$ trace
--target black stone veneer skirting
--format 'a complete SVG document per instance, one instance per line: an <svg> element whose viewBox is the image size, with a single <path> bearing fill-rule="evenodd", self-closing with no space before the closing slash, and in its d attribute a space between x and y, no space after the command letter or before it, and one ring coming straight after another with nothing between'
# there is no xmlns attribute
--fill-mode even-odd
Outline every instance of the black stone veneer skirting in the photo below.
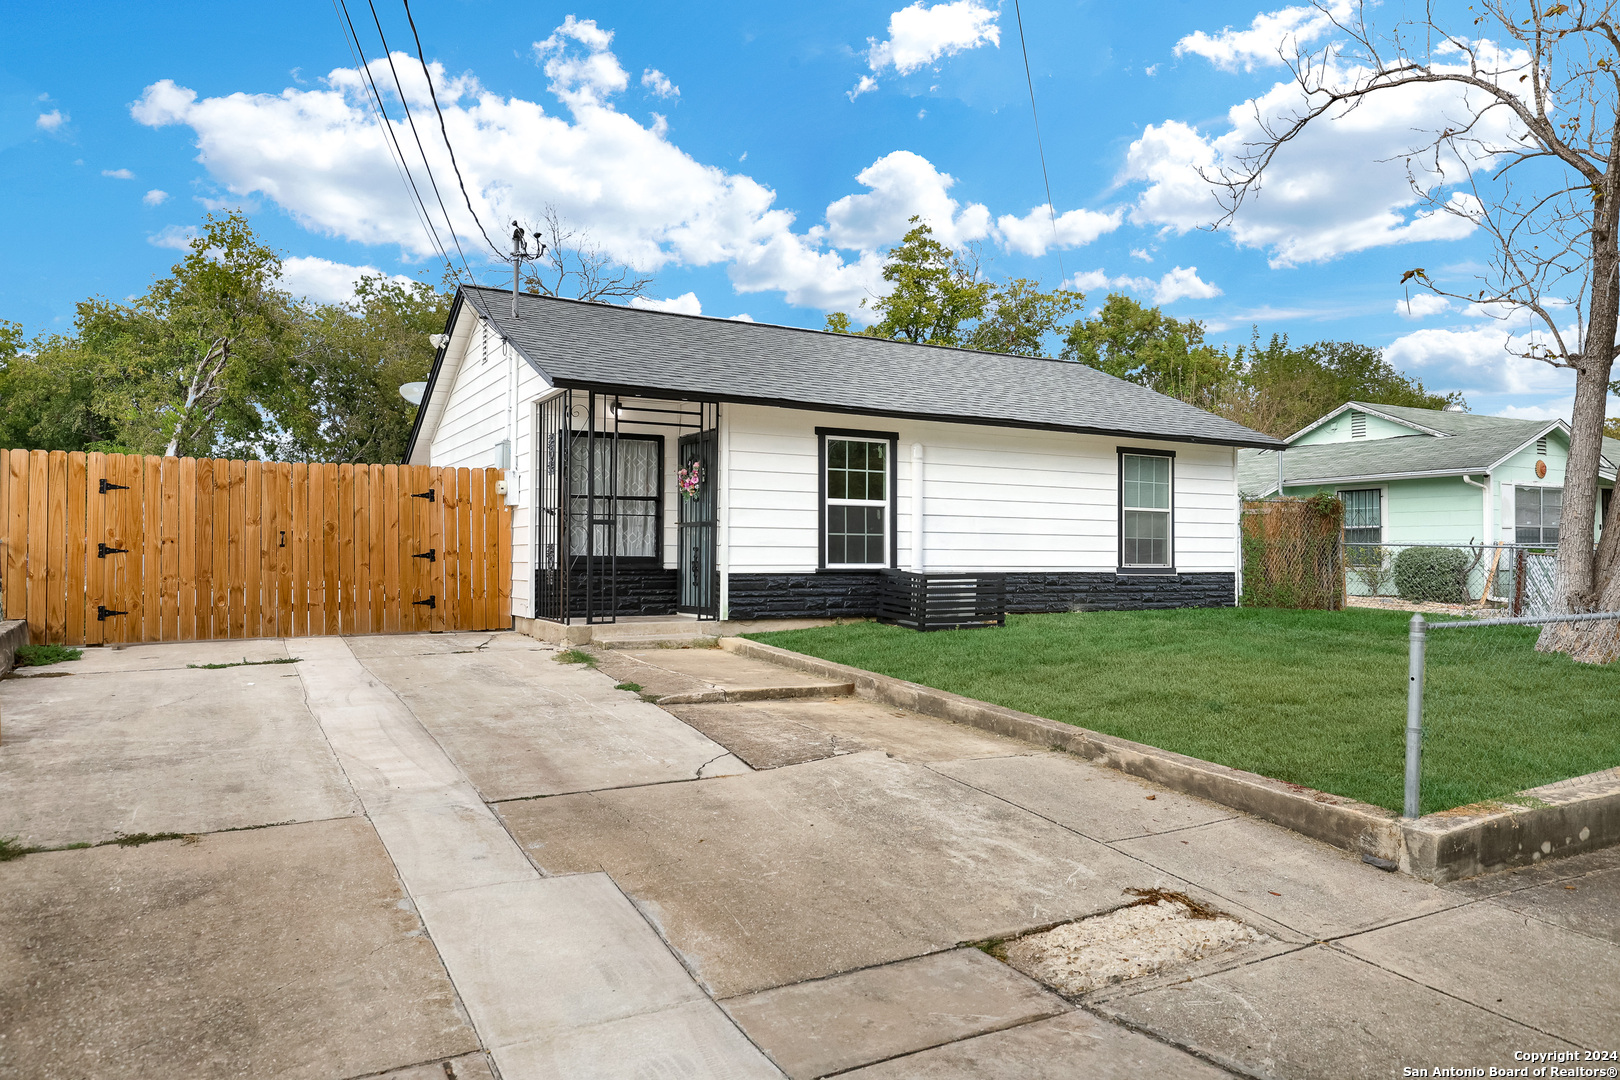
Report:
<svg viewBox="0 0 1620 1080"><path fill-rule="evenodd" d="M1236 580L1232 573L1205 573L1170 575L1120 575L1110 572L1067 572L1037 573L1006 572L1008 612L1015 613L1233 606ZM859 618L876 616L881 579L877 572L729 575L729 618L737 620L787 618Z"/></svg>
<svg viewBox="0 0 1620 1080"><path fill-rule="evenodd" d="M617 616L674 615L678 604L677 571L673 568L631 565L621 562L617 568L613 615ZM570 611L576 618L583 618L585 613L585 559L576 559L570 572ZM598 599L599 615L608 613L599 608L607 605L609 568L605 560L598 563L594 577L594 590Z"/></svg>

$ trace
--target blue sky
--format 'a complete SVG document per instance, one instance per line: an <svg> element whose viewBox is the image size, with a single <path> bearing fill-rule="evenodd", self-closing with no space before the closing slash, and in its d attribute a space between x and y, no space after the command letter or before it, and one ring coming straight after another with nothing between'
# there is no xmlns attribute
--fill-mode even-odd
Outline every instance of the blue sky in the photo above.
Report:
<svg viewBox="0 0 1620 1080"><path fill-rule="evenodd" d="M1013 6L982 0L925 3L531 5L464 0L418 0L412 7L474 204L497 243L514 215L534 221L548 202L610 254L655 271L649 300L683 310L811 326L877 288L880 253L918 212L949 241L978 244L993 274L1076 284L1097 304L1113 288L1209 325L1213 339L1246 342L1252 324L1300 342L1331 338L1388 346L1394 362L1438 390L1463 390L1476 412L1565 416L1573 384L1568 374L1507 356L1502 326L1462 309L1398 311L1401 271L1418 266L1462 276L1489 251L1475 233L1417 214L1395 156L1435 101L1393 102L1289 147L1269 191L1227 231L1201 230L1216 212L1194 169L1240 142L1249 102L1280 100L1276 45L1285 31L1317 45L1330 39L1308 10L1278 4L1026 2L1023 15L1058 227L1048 217ZM78 299L135 295L166 270L206 209L241 206L287 259L287 286L321 300L342 297L359 266L437 280L442 272L365 101L337 15L326 0L247 6L75 4L76 17L7 0L3 17L13 43L0 70L1 314L34 332L68 328ZM375 2L463 249L484 281L500 280L455 187L399 0ZM349 1L377 79L392 89L368 6ZM407 131L404 143L426 193L426 178Z"/></svg>

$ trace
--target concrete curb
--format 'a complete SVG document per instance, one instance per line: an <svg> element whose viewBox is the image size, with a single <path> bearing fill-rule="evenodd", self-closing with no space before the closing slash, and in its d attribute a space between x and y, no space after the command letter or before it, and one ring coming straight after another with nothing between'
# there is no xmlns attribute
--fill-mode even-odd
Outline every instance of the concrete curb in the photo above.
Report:
<svg viewBox="0 0 1620 1080"><path fill-rule="evenodd" d="M819 676L853 682L857 696L1071 753L1101 764L1262 818L1328 844L1392 865L1422 880L1440 882L1620 843L1620 768L1523 792L1527 806L1493 803L1454 809L1409 822L1379 807L931 688L745 639L722 638L721 648Z"/></svg>
<svg viewBox="0 0 1620 1080"><path fill-rule="evenodd" d="M0 675L9 673L15 665L15 656L18 648L29 643L28 623L24 620L0 620Z"/></svg>
<svg viewBox="0 0 1620 1080"><path fill-rule="evenodd" d="M855 693L854 682L768 687L739 687L674 693L657 698L655 705L675 705L798 699L811 699L849 696Z"/></svg>

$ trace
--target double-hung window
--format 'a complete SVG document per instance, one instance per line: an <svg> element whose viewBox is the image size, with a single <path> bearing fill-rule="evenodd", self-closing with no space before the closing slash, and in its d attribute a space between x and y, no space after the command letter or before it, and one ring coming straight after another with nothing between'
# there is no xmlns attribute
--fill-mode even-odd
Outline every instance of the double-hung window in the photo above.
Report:
<svg viewBox="0 0 1620 1080"><path fill-rule="evenodd" d="M1562 488L1517 487L1515 493L1515 542L1519 544L1550 547L1558 545L1561 516Z"/></svg>
<svg viewBox="0 0 1620 1080"><path fill-rule="evenodd" d="M1120 568L1135 570L1173 570L1173 456L1167 453L1143 452L1121 449L1119 457L1120 479Z"/></svg>
<svg viewBox="0 0 1620 1080"><path fill-rule="evenodd" d="M1364 566L1380 562L1382 538L1381 489L1342 490L1338 493L1344 508L1343 533L1346 556L1351 565Z"/></svg>
<svg viewBox="0 0 1620 1080"><path fill-rule="evenodd" d="M866 569L890 567L893 538L893 436L822 431L823 449L822 563L827 568Z"/></svg>
<svg viewBox="0 0 1620 1080"><path fill-rule="evenodd" d="M587 554L587 521L595 539L588 552L600 556L614 554L620 558L658 558L660 554L661 489L663 438L656 436L597 435L593 441L587 436L575 435L570 456L569 499L570 548L575 556ZM594 491L595 506L590 503Z"/></svg>

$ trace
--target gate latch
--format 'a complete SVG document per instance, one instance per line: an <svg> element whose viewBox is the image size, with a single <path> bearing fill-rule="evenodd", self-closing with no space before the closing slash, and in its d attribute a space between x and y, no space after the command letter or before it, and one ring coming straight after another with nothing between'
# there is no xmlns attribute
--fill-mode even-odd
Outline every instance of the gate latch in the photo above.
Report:
<svg viewBox="0 0 1620 1080"><path fill-rule="evenodd" d="M436 609L436 595L430 595L427 599L412 602L414 606L427 606L431 609Z"/></svg>
<svg viewBox="0 0 1620 1080"><path fill-rule="evenodd" d="M110 554L128 553L128 549L115 548L111 547L104 543L98 543L98 549L97 553L98 557L104 559Z"/></svg>
<svg viewBox="0 0 1620 1080"><path fill-rule="evenodd" d="M129 490L129 486L113 483L102 477L99 481L99 494L105 494L112 490Z"/></svg>
<svg viewBox="0 0 1620 1080"><path fill-rule="evenodd" d="M434 489L430 488L427 491L419 493L412 493L410 497L415 498L419 498L431 501L434 499Z"/></svg>
<svg viewBox="0 0 1620 1080"><path fill-rule="evenodd" d="M414 559L426 559L430 562L436 562L436 549L431 549L422 553L418 553L411 556Z"/></svg>
<svg viewBox="0 0 1620 1080"><path fill-rule="evenodd" d="M104 621L109 618L115 616L125 615L129 613L128 611L114 610L101 605L97 606L97 617L98 621Z"/></svg>

